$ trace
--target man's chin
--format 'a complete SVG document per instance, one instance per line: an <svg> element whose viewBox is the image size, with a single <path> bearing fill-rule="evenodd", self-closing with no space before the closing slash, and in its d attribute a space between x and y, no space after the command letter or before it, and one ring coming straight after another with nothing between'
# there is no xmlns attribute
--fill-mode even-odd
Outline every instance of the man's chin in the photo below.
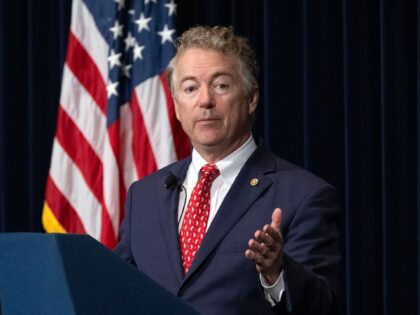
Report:
<svg viewBox="0 0 420 315"><path fill-rule="evenodd" d="M195 139L192 143L194 147L199 147L209 149L216 148L220 146L223 142L223 138L222 137L211 135L213 136L198 137L200 138Z"/></svg>
<svg viewBox="0 0 420 315"><path fill-rule="evenodd" d="M210 148L216 147L220 145L221 141L218 139L208 139L204 140L196 142L197 146L205 147ZM194 146L194 143L193 144Z"/></svg>

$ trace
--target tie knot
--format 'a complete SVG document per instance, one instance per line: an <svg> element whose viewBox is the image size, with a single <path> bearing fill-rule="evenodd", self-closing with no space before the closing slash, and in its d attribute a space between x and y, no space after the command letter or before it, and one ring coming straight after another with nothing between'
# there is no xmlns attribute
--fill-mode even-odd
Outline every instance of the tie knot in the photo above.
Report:
<svg viewBox="0 0 420 315"><path fill-rule="evenodd" d="M220 173L219 169L218 168L215 164L205 164L200 170L201 175L203 179L206 179L210 181L210 182L214 180Z"/></svg>

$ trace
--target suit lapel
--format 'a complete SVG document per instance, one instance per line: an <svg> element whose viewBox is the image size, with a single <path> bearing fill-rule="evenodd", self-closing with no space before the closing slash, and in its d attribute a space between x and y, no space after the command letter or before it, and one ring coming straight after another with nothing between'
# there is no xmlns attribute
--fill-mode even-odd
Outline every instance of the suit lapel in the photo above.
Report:
<svg viewBox="0 0 420 315"><path fill-rule="evenodd" d="M206 234L188 273L184 279L184 283L188 280L205 261L222 240L224 237L248 210L252 205L271 184L271 180L264 174L274 171L275 167L275 161L272 155L266 152L264 148L259 147L244 166L238 175L234 183L226 196L217 213ZM257 185L254 180L254 185L250 184L252 179L258 179Z"/></svg>
<svg viewBox="0 0 420 315"><path fill-rule="evenodd" d="M166 244L168 251L169 258L175 270L176 276L180 283L183 281L184 277L179 242L177 218L179 199L180 191L176 188L172 190L168 189L167 188L164 195L163 206L157 207L160 212L160 221L162 230L162 234ZM162 180L162 186L167 175L171 172L182 181L185 178L187 170L191 160L187 159L175 164L169 168L167 173L164 173L164 176Z"/></svg>

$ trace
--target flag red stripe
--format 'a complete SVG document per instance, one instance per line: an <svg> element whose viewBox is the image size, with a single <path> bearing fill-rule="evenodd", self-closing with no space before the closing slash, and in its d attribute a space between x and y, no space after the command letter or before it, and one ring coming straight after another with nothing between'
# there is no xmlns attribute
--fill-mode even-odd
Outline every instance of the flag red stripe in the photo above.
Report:
<svg viewBox="0 0 420 315"><path fill-rule="evenodd" d="M119 150L120 152L119 145L120 123L120 120L115 120L111 125L107 127L108 133L108 138L114 155L116 160L118 161L119 159Z"/></svg>
<svg viewBox="0 0 420 315"><path fill-rule="evenodd" d="M177 157L178 159L182 159L190 155L191 149L189 144L189 140L187 136L183 130L181 125L177 119L175 113L174 101L172 97L166 75L161 73L160 80L166 97L166 101L169 119L173 136L173 139L176 151Z"/></svg>
<svg viewBox="0 0 420 315"><path fill-rule="evenodd" d="M119 222L119 226L121 226L123 220L125 215L125 210L124 206L127 192L125 188L124 181L122 174L122 172L120 172L120 183L119 187L120 197L120 211ZM119 240L119 234L118 236L117 243Z"/></svg>
<svg viewBox="0 0 420 315"><path fill-rule="evenodd" d="M50 176L48 176L46 186L46 202L56 218L68 233L79 233L84 234L86 233L82 222L79 217L77 213L60 191L57 187L54 182Z"/></svg>
<svg viewBox="0 0 420 315"><path fill-rule="evenodd" d="M120 218L119 222L119 226L120 226L124 217L124 204L126 196L126 192L123 175L123 165L121 164L124 159L122 155L131 153L129 152L121 152L119 147L120 141L119 143L120 127L120 120L114 122L111 126L108 127L108 133L112 149L114 153L117 158L119 157L118 161L119 179L119 193L120 201L119 199L120 207L119 218Z"/></svg>
<svg viewBox="0 0 420 315"><path fill-rule="evenodd" d="M114 235L115 235L109 215L103 207L102 210L102 223L101 234L100 239L101 243L108 247L108 248L113 249L116 245L117 241Z"/></svg>
<svg viewBox="0 0 420 315"><path fill-rule="evenodd" d="M63 148L80 170L88 186L99 202L102 203L103 199L102 187L103 177L103 170L101 161L78 128L60 105L58 113L58 122L56 134L57 139Z"/></svg>
<svg viewBox="0 0 420 315"><path fill-rule="evenodd" d="M114 233L109 215L103 197L103 192L102 188L103 180L103 166L101 161L78 128L64 110L60 106L58 114L58 124L56 133L56 137L63 148L78 167L84 178L86 183L101 205L101 219L102 223L101 234L101 242L106 246L113 248L116 244Z"/></svg>
<svg viewBox="0 0 420 315"><path fill-rule="evenodd" d="M133 154L138 175L140 179L149 174L153 172L157 169L156 163L150 142L148 136L144 121L136 95L133 90L132 97L130 103L130 107L132 112L133 128L133 141L132 146ZM157 128L160 126L154 126Z"/></svg>
<svg viewBox="0 0 420 315"><path fill-rule="evenodd" d="M110 218L107 212L107 217L103 216L102 219L101 242L110 248L114 248L117 242ZM120 154L119 145L120 121L116 120L114 123L109 126L107 130L109 142L116 161L118 160ZM121 187L124 187L121 176L121 169L120 165L114 165L118 168L119 180L119 184L120 190L119 194L120 198L119 202L120 204L120 215L121 213ZM123 189L124 193L126 191ZM125 198L125 194L123 197Z"/></svg>
<svg viewBox="0 0 420 315"><path fill-rule="evenodd" d="M107 98L106 86L98 68L92 58L72 32L69 32L69 36L66 62L68 66L80 82L85 88L95 101L104 114L106 112Z"/></svg>

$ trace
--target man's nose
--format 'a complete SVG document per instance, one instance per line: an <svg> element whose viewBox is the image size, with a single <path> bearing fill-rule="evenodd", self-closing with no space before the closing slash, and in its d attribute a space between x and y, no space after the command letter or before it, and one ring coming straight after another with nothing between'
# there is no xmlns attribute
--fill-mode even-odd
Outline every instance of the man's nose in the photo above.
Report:
<svg viewBox="0 0 420 315"><path fill-rule="evenodd" d="M200 97L199 101L200 103L200 107L206 108L210 108L215 106L214 97L212 92L211 89L207 88L202 88L200 92Z"/></svg>

